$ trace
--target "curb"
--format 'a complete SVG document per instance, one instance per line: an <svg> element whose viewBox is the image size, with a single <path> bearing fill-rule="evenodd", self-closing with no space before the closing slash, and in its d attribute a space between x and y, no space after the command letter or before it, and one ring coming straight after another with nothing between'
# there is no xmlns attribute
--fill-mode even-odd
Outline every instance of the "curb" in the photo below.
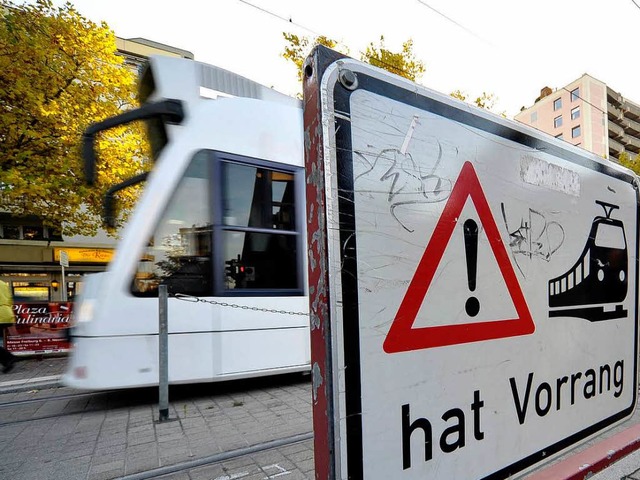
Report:
<svg viewBox="0 0 640 480"><path fill-rule="evenodd" d="M526 480L584 480L601 471L622 458L640 448L640 424L637 424L585 450L536 473L525 477Z"/></svg>
<svg viewBox="0 0 640 480"><path fill-rule="evenodd" d="M4 382L0 382L0 394L24 392L35 389L47 389L60 387L64 386L60 383L61 375L57 375L53 376L34 378Z"/></svg>

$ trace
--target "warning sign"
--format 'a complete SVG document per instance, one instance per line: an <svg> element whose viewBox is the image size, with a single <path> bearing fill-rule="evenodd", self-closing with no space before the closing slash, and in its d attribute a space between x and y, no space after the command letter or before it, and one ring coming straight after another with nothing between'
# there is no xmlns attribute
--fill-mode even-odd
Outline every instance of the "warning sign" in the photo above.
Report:
<svg viewBox="0 0 640 480"><path fill-rule="evenodd" d="M466 161L463 167L433 233L432 237L423 254L384 343L384 351L391 353L502 338L533 333L535 327L525 300L496 224L472 164ZM509 292L518 317L493 321L412 328L419 310L454 231L461 221L460 215L467 199L471 199L479 215L482 228L486 234L494 256ZM467 219L463 225L469 289L473 292L476 286L477 260L478 224L472 219ZM480 305L476 297L470 296L465 303L465 310L469 317L475 317L479 313Z"/></svg>
<svg viewBox="0 0 640 480"><path fill-rule="evenodd" d="M306 152L308 243L311 317L315 458L318 478L468 479L497 480L515 478L629 418L636 408L638 351L638 195L634 173L563 142L319 47L305 69L305 131L312 132Z"/></svg>

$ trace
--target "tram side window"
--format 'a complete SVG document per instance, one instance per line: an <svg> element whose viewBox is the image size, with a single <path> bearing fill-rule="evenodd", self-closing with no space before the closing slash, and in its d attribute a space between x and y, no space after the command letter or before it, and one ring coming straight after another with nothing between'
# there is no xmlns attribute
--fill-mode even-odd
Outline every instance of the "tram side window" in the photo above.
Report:
<svg viewBox="0 0 640 480"><path fill-rule="evenodd" d="M221 165L222 185L222 219L214 237L224 258L224 286L218 293L258 294L262 291L269 294L298 294L302 291L298 249L300 235L295 220L295 176L293 172L281 171L263 167L223 161Z"/></svg>
<svg viewBox="0 0 640 480"><path fill-rule="evenodd" d="M170 293L181 293L191 295L211 295L213 286L211 261L212 255L212 227L211 222L209 170L210 166L208 153L202 151L195 155L168 204L150 239L147 247L140 259L132 284L132 294L140 296L157 296L158 284L166 284Z"/></svg>

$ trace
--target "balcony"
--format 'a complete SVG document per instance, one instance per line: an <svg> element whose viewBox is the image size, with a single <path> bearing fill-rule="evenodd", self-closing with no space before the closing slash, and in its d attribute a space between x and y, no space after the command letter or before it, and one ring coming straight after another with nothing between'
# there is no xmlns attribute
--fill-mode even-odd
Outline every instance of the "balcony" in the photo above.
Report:
<svg viewBox="0 0 640 480"><path fill-rule="evenodd" d="M618 138L618 139L626 135L625 134L624 128L613 122L608 122L609 136L613 138Z"/></svg>
<svg viewBox="0 0 640 480"><path fill-rule="evenodd" d="M640 123L630 119L625 116L620 122L615 122L625 130L625 134L629 135L636 136L640 135Z"/></svg>
<svg viewBox="0 0 640 480"><path fill-rule="evenodd" d="M640 120L640 106L634 103L629 101L625 101L622 106L626 117L631 118L635 120Z"/></svg>
<svg viewBox="0 0 640 480"><path fill-rule="evenodd" d="M619 123L623 120L624 116L623 112L612 104L611 103L607 103L607 109L608 119L617 123Z"/></svg>
<svg viewBox="0 0 640 480"><path fill-rule="evenodd" d="M607 88L607 101L614 104L614 105L619 106L624 102L624 98L617 92L608 87Z"/></svg>
<svg viewBox="0 0 640 480"><path fill-rule="evenodd" d="M640 139L630 136L625 136L621 141L625 146L626 150L637 154L640 150Z"/></svg>
<svg viewBox="0 0 640 480"><path fill-rule="evenodd" d="M610 138L609 139L609 152L610 156L613 156L618 157L624 150L624 149L623 145L618 142L617 141Z"/></svg>

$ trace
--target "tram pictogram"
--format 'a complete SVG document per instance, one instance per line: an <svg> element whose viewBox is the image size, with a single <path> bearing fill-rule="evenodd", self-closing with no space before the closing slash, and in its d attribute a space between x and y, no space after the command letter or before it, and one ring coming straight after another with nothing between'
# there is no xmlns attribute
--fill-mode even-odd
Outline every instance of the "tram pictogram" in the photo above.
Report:
<svg viewBox="0 0 640 480"><path fill-rule="evenodd" d="M596 216L593 220L590 233L583 251L578 260L568 272L550 280L548 284L549 317L571 317L582 318L592 322L622 318L628 314L622 303L626 297L628 288L628 253L624 226L621 220L611 218L612 212L620 206L596 200L597 204L603 207L606 216Z"/></svg>

